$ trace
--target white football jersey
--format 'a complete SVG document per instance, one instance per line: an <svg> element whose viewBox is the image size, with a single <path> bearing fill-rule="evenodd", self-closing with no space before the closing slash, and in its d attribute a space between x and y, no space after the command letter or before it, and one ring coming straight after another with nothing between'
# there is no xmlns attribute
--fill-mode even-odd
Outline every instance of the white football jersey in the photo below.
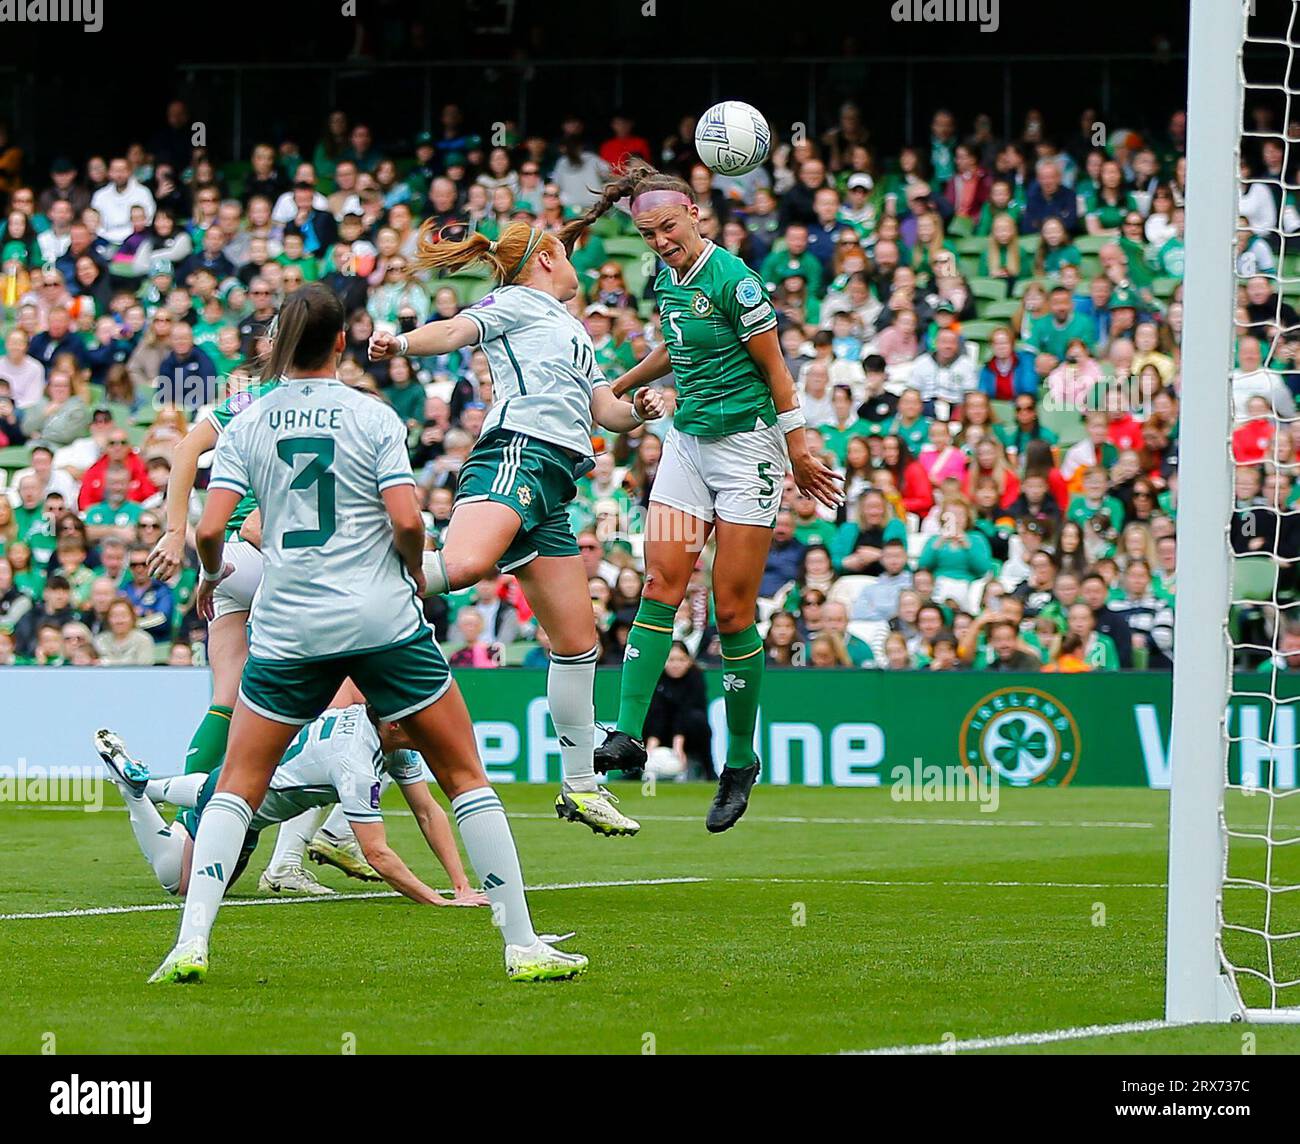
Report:
<svg viewBox="0 0 1300 1144"><path fill-rule="evenodd" d="M401 786L425 781L422 759L413 751L400 751L385 755L381 750L378 732L367 716L364 704L345 708L328 710L314 722L303 727L284 755L271 780L269 790L278 798L271 800L291 806L326 805L337 800L349 821L381 821L380 798L385 772Z"/></svg>
<svg viewBox="0 0 1300 1144"><path fill-rule="evenodd" d="M209 488L254 494L262 511L265 572L251 611L251 655L264 660L297 660L376 650L413 638L426 625L415 585L393 543L392 525L381 496L386 488L415 483L408 456L406 428L390 406L333 378L288 379L232 420L218 441Z"/></svg>
<svg viewBox="0 0 1300 1144"><path fill-rule="evenodd" d="M484 424L484 432L500 427L556 444L589 459L592 454L591 396L595 387L609 384L595 363L594 348L585 327L553 296L528 286L503 286L461 312L480 328L479 348L486 354L493 378L494 402Z"/></svg>

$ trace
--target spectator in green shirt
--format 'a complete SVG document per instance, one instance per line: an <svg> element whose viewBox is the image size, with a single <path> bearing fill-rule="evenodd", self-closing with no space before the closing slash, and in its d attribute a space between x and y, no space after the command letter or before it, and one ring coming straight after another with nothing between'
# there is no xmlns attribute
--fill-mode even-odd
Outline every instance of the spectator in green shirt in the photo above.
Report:
<svg viewBox="0 0 1300 1144"><path fill-rule="evenodd" d="M810 496L802 492L797 492L792 507L794 515L794 533L797 540L805 546L821 545L829 550L836 538L837 528L832 521L824 519L818 514L816 501Z"/></svg>
<svg viewBox="0 0 1300 1144"><path fill-rule="evenodd" d="M1109 516L1109 528L1117 531L1122 528L1124 521L1124 506L1116 497L1108 495L1109 479L1107 471L1099 466L1093 466L1086 471L1082 479L1083 492L1072 498L1067 509L1066 517L1079 525L1087 534L1087 526L1100 512Z"/></svg>
<svg viewBox="0 0 1300 1144"><path fill-rule="evenodd" d="M134 540L136 524L142 511L142 504L128 500L130 473L125 465L117 464L109 467L105 474L104 499L88 508L83 516L90 542L96 544L111 536L129 543Z"/></svg>
<svg viewBox="0 0 1300 1144"><path fill-rule="evenodd" d="M841 466L846 463L848 441L857 436L868 437L880 433L879 427L857 415L854 405L852 389L846 385L836 385L831 396L834 422L818 426L826 449L833 453Z"/></svg>
<svg viewBox="0 0 1300 1144"><path fill-rule="evenodd" d="M1029 340L1035 350L1052 358L1052 369L1063 359L1070 341L1075 338L1081 338L1091 348L1096 331L1093 323L1075 311L1073 295L1065 286L1057 286L1049 293L1049 313L1034 320L1031 326Z"/></svg>
<svg viewBox="0 0 1300 1144"><path fill-rule="evenodd" d="M1113 640L1107 635L1096 630L1096 620L1093 612L1087 603L1079 601L1068 608L1068 630L1082 641L1082 658L1094 670L1116 671L1120 668L1118 653Z"/></svg>
<svg viewBox="0 0 1300 1144"><path fill-rule="evenodd" d="M769 292L774 292L783 281L795 275L801 275L806 283L808 292L812 297L820 297L823 290L823 275L820 262L808 249L808 227L802 223L791 223L785 234L785 249L779 251L775 250L764 259L760 272Z"/></svg>
<svg viewBox="0 0 1300 1144"><path fill-rule="evenodd" d="M864 640L848 631L849 615L848 608L842 601L830 600L822 608L823 632L837 636L842 642L852 664L856 667L867 667L874 664L874 655L870 645Z"/></svg>
<svg viewBox="0 0 1300 1144"><path fill-rule="evenodd" d="M389 385L384 394L409 431L422 427L425 401L425 390L416 381L411 363L408 358L398 357L389 362Z"/></svg>

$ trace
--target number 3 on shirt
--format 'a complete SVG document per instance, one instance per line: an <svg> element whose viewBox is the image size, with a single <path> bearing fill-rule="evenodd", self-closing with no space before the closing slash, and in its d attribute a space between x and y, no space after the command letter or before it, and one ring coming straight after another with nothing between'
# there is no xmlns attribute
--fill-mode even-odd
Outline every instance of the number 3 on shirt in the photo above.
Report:
<svg viewBox="0 0 1300 1144"><path fill-rule="evenodd" d="M289 486L290 490L304 490L316 487L318 525L317 529L303 529L288 531L282 537L281 546L286 549L316 547L325 544L336 532L336 480L329 468L335 458L335 444L331 437L308 437L279 440L276 451L280 459L293 467L298 456L306 455L312 458L294 478Z"/></svg>

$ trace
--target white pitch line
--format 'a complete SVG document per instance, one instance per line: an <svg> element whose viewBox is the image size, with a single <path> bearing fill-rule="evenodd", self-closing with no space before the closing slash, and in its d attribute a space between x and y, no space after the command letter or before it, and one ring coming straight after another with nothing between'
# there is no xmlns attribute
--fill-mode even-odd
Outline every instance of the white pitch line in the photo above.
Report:
<svg viewBox="0 0 1300 1144"><path fill-rule="evenodd" d="M99 907L41 912L0 914L0 922L7 921L58 919L173 911L181 909L182 903L178 901L111 907ZM232 898L224 901L222 907L284 906L403 897L392 890L337 894L296 898ZM577 889L692 884L707 882L711 879L700 877L677 877L669 878L589 881L543 884L525 887L527 892L541 892ZM440 893L451 894L450 890L443 889Z"/></svg>
<svg viewBox="0 0 1300 1144"><path fill-rule="evenodd" d="M777 815L747 814L744 822L778 823L787 826L851 827L1012 827L1060 829L1066 827L1109 829L1116 831L1152 831L1165 823L1121 822L1106 822L1102 819L1085 822L1067 822L1051 819L1000 819L989 816L982 818L902 818L896 815L884 815L879 818L815 818L811 816L789 814ZM699 815L685 814L637 814L637 822L699 822ZM550 814L535 814L529 811L507 814L508 818L555 818ZM410 810L398 810L395 814L411 814Z"/></svg>
<svg viewBox="0 0 1300 1144"><path fill-rule="evenodd" d="M1000 827L1038 829L1126 829L1145 830L1163 828L1165 824L1139 821L1009 820L988 816L977 818L903 817L897 816L859 817L769 816L750 814L745 817L747 822L775 824L872 826ZM86 812L86 806L78 804L59 804L17 803L7 809L35 811ZM682 823L699 823L700 815L673 815L639 814L637 820ZM523 820L552 820L556 815L545 812L508 812L507 818ZM412 812L408 808L385 810L385 817L412 817ZM124 806L102 806L99 811L125 812ZM1286 829L1275 825L1275 830Z"/></svg>
<svg viewBox="0 0 1300 1144"><path fill-rule="evenodd" d="M850 1050L837 1055L947 1055L953 1053L1049 1044L1094 1037L1138 1033L1175 1027L1179 1023L1158 1019L1104 1025L1081 1026L1055 1030L933 1043L889 1047L865 1050Z"/></svg>
<svg viewBox="0 0 1300 1144"><path fill-rule="evenodd" d="M943 880L839 879L783 877L722 877L712 881L801 885L808 884L855 885L887 888L891 887L910 888L924 887L1015 888L1085 889L1167 889L1167 883L1140 882L1136 883L1112 882L1099 883L1077 882L988 880Z"/></svg>

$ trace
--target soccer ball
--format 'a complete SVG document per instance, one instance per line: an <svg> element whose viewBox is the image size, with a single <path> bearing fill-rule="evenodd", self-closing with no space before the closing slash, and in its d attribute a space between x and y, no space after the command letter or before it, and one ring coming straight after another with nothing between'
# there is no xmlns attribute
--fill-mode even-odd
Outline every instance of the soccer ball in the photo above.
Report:
<svg viewBox="0 0 1300 1144"><path fill-rule="evenodd" d="M681 759L671 748L660 746L649 752L645 768L658 778L664 778L675 779L684 773L684 769Z"/></svg>
<svg viewBox="0 0 1300 1144"><path fill-rule="evenodd" d="M757 168L767 159L770 148L770 133L764 117L752 106L738 101L725 101L709 108L698 121L695 134L696 150L705 165L718 174L732 176L742 175Z"/></svg>

